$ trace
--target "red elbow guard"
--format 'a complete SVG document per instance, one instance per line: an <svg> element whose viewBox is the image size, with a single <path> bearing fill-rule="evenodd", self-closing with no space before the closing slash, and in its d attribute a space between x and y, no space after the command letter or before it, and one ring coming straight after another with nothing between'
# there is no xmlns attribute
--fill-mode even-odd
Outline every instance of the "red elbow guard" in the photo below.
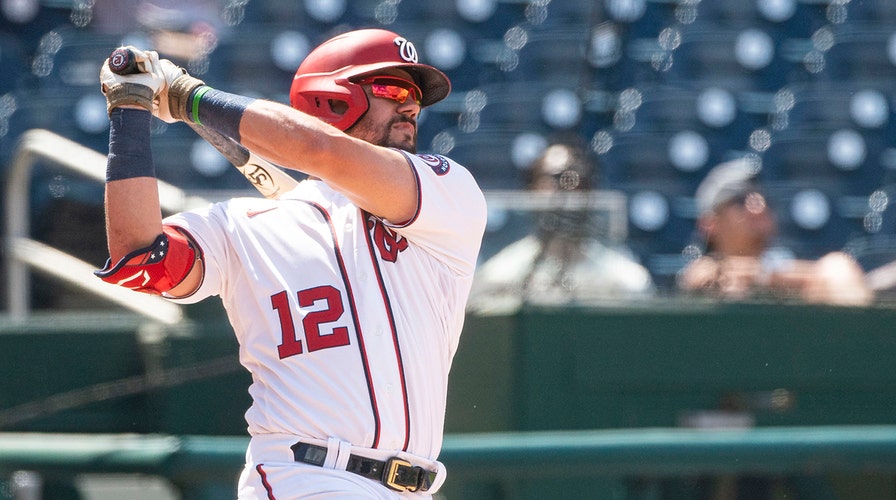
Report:
<svg viewBox="0 0 896 500"><path fill-rule="evenodd" d="M121 259L114 267L110 268L111 260L107 262L103 270L96 270L94 274L106 282L141 292L158 295L171 289L177 285L190 273L197 258L197 249L189 238L173 227L163 225L163 231L150 246L130 253Z"/></svg>

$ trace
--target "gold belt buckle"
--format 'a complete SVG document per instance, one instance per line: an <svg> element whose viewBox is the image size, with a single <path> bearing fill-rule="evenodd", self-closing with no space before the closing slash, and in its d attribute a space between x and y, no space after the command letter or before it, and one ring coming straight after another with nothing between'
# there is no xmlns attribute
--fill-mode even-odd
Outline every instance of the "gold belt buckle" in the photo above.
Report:
<svg viewBox="0 0 896 500"><path fill-rule="evenodd" d="M404 491L415 492L417 489L417 485L407 486L395 483L399 473L399 467L404 466L404 467L413 468L412 464L405 460L395 457L388 459L384 482L386 486L397 491L404 492Z"/></svg>

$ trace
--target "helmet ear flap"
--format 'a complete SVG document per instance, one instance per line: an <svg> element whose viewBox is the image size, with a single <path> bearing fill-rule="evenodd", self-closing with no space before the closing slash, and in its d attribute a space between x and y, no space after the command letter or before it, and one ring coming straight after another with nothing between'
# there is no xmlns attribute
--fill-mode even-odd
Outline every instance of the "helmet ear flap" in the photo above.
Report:
<svg viewBox="0 0 896 500"><path fill-rule="evenodd" d="M353 125L367 111L369 104L366 94L361 86L343 79L337 80L334 85L332 81L328 82L324 81L312 82L298 76L294 81L290 97L292 107L318 118L344 131Z"/></svg>

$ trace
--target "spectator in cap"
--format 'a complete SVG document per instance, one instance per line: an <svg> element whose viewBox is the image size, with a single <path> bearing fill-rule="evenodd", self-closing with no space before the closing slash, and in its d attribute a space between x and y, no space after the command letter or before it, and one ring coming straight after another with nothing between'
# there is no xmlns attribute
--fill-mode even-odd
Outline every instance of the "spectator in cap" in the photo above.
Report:
<svg viewBox="0 0 896 500"><path fill-rule="evenodd" d="M598 230L588 207L582 209L550 210L538 213L534 229L530 234L505 247L479 267L476 272L467 311L482 314L500 314L514 311L527 304L549 305L591 304L602 301L646 298L655 295L655 286L647 269L640 264L632 252L623 245L611 243L597 236ZM527 184L529 192L542 194L583 193L593 189L596 165L578 145L558 141L547 147L527 171Z"/></svg>
<svg viewBox="0 0 896 500"><path fill-rule="evenodd" d="M681 290L735 300L766 297L779 298L794 298L804 302L840 305L867 305L874 295L866 283L863 271L853 258L842 252L830 252L818 260L772 259L768 252L777 233L777 225L775 216L755 178L756 166L747 160L735 160L717 166L709 172L695 193L698 210L697 228L705 244L705 253L687 265L678 275L678 285Z"/></svg>

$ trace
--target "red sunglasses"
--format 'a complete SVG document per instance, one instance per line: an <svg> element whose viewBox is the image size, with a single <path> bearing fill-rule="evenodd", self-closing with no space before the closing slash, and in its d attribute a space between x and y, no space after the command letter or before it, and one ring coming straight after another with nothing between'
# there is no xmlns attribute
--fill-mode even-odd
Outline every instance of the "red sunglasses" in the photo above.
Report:
<svg viewBox="0 0 896 500"><path fill-rule="evenodd" d="M361 80L357 83L364 85L370 84L372 92L374 96L393 100L403 104L410 97L419 105L421 105L422 99L422 91L414 82L397 77L389 76L376 76Z"/></svg>

